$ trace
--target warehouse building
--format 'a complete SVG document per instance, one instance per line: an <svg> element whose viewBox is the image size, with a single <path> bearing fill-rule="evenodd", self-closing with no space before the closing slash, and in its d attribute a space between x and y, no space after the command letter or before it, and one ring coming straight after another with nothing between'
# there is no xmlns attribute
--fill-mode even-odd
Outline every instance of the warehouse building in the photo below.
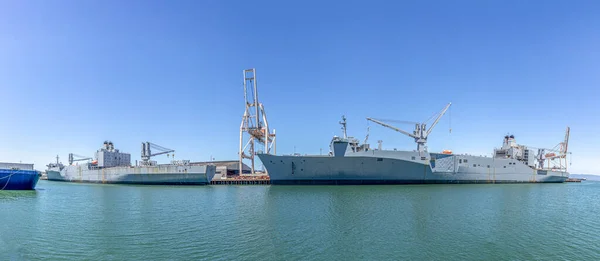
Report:
<svg viewBox="0 0 600 261"><path fill-rule="evenodd" d="M239 176L239 161L211 161L209 162L194 162L189 164L196 165L201 165L212 164L216 166L216 173L213 180L218 180L222 178L230 178L234 177ZM243 163L243 174L251 174L251 168L247 165Z"/></svg>

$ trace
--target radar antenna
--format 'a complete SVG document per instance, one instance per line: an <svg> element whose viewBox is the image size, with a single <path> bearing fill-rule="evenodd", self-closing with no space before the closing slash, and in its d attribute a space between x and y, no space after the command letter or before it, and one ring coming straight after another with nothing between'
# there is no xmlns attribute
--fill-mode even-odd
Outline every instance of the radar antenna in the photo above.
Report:
<svg viewBox="0 0 600 261"><path fill-rule="evenodd" d="M343 135L344 139L348 138L347 137L347 123L345 115L342 116L342 121L341 121L338 123L342 125Z"/></svg>
<svg viewBox="0 0 600 261"><path fill-rule="evenodd" d="M383 126L399 132L415 139L415 141L417 144L417 150L420 152L427 152L426 142L429 135L435 126L436 126L440 119L445 113L451 105L449 102L438 115L437 117L429 129L426 128L426 122L420 123L415 123L415 130L411 133L405 131L393 126L383 122L383 121L371 118L367 118L367 120L371 121Z"/></svg>

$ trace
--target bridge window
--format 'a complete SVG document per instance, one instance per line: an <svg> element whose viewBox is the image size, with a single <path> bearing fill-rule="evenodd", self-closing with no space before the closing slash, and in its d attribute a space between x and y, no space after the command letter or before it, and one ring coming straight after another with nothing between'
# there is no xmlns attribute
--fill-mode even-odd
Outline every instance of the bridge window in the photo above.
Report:
<svg viewBox="0 0 600 261"><path fill-rule="evenodd" d="M459 159L459 163L462 163L462 159Z"/></svg>
<svg viewBox="0 0 600 261"><path fill-rule="evenodd" d="M467 163L467 159L464 159L464 162Z"/></svg>
<svg viewBox="0 0 600 261"><path fill-rule="evenodd" d="M476 167L476 164L473 164L473 167Z"/></svg>
<svg viewBox="0 0 600 261"><path fill-rule="evenodd" d="M413 157L412 155L411 160L415 160L416 159L414 155Z"/></svg>

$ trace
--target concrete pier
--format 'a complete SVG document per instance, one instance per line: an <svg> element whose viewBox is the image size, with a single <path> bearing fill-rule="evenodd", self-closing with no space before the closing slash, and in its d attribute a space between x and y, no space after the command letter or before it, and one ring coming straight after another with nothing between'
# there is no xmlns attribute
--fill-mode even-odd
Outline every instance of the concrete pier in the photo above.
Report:
<svg viewBox="0 0 600 261"><path fill-rule="evenodd" d="M238 176L240 177L221 179L214 179L211 181L211 185L268 185L270 184L270 180L268 176Z"/></svg>

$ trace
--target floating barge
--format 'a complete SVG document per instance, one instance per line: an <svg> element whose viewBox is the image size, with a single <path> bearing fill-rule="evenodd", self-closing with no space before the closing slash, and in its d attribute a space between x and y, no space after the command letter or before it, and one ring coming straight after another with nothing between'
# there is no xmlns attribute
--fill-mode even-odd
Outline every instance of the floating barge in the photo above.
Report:
<svg viewBox="0 0 600 261"><path fill-rule="evenodd" d="M269 176L263 175L265 176L240 176L232 178L220 179L213 179L210 184L213 185L270 185L270 180Z"/></svg>
<svg viewBox="0 0 600 261"><path fill-rule="evenodd" d="M582 179L574 178L569 178L564 181L566 182L582 182Z"/></svg>
<svg viewBox="0 0 600 261"><path fill-rule="evenodd" d="M12 163L0 162L0 190L34 190L38 181L39 181L41 174L39 171L34 170L33 164Z"/></svg>

